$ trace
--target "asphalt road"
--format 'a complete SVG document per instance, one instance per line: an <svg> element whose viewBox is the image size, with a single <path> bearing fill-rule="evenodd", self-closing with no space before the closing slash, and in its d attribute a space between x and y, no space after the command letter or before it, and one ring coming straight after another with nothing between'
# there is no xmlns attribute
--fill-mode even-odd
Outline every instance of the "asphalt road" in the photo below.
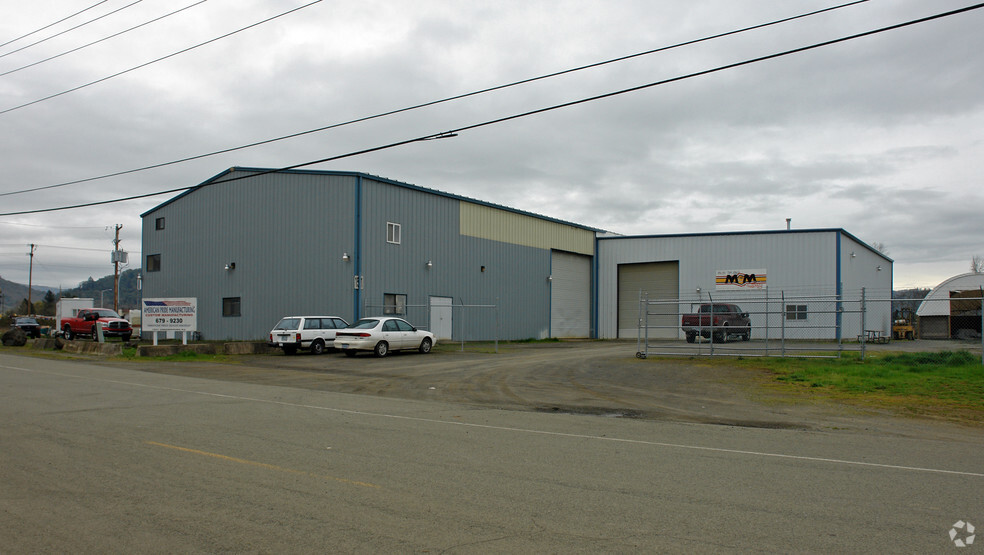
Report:
<svg viewBox="0 0 984 555"><path fill-rule="evenodd" d="M274 383L270 369L239 369L252 379L190 377L84 361L58 360L0 354L0 550L4 553L71 552L187 553L208 552L751 552L946 552L955 548L948 533L957 521L984 525L984 438L975 430L930 425L922 434L890 433L883 430L749 427L664 420L493 408L481 404L339 392ZM422 360L426 357L347 361L362 365Z"/></svg>

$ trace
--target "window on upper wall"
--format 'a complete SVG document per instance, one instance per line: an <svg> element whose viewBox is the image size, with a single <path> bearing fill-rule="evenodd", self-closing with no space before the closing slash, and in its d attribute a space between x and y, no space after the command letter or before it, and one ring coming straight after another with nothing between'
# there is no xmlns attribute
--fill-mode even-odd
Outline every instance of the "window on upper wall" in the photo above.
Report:
<svg viewBox="0 0 984 555"><path fill-rule="evenodd" d="M406 315L406 300L407 298L405 294L384 294L384 314L389 315Z"/></svg>
<svg viewBox="0 0 984 555"><path fill-rule="evenodd" d="M223 298L222 303L222 313L223 317L237 317L241 316L241 312L240 305L241 307L240 297L230 297L228 298Z"/></svg>
<svg viewBox="0 0 984 555"><path fill-rule="evenodd" d="M389 222L387 222L387 232L386 239L388 243L395 244L401 244L401 224Z"/></svg>
<svg viewBox="0 0 984 555"><path fill-rule="evenodd" d="M161 254L153 254L151 255L147 255L146 260L146 272L155 272L160 271L161 267Z"/></svg>
<svg viewBox="0 0 984 555"><path fill-rule="evenodd" d="M164 217L160 217L155 219L155 229L158 230L164 230L165 228L165 219Z"/></svg>
<svg viewBox="0 0 984 555"><path fill-rule="evenodd" d="M807 319L807 305L786 305L786 320L803 320Z"/></svg>

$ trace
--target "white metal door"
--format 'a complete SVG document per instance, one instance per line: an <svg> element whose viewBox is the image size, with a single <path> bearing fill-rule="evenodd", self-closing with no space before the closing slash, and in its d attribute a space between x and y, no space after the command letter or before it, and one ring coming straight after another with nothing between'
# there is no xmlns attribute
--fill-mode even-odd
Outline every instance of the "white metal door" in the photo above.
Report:
<svg viewBox="0 0 984 555"><path fill-rule="evenodd" d="M586 338L590 336L591 298L591 257L559 251L552 251L551 263L551 336L561 338Z"/></svg>
<svg viewBox="0 0 984 555"><path fill-rule="evenodd" d="M453 299L449 297L432 297L430 299L430 331L435 334L437 340L450 340L452 337L452 309Z"/></svg>

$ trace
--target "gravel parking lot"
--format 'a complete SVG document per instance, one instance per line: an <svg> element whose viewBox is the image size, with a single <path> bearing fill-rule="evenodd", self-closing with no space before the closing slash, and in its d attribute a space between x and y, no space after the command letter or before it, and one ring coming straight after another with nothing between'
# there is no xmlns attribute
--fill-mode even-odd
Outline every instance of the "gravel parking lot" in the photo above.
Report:
<svg viewBox="0 0 984 555"><path fill-rule="evenodd" d="M868 429L889 427L900 433L922 433L917 429L924 423L825 399L817 399L764 386L767 379L760 373L694 357L663 357L637 358L635 341L567 342L500 345L499 352L477 352L470 346L463 351L448 345L429 354L401 353L382 358L367 356L349 358L330 351L324 355L245 355L232 364L165 362L118 363L140 370L224 380L396 398L432 400L506 409L576 413L648 419L773 428L836 429ZM870 352L886 350L980 350L974 342L909 341L867 346Z"/></svg>

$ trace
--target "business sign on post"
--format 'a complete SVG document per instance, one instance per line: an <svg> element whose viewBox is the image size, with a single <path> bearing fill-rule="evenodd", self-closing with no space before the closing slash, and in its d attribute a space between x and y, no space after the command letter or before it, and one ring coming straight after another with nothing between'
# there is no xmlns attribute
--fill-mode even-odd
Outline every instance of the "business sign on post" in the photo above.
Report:
<svg viewBox="0 0 984 555"><path fill-rule="evenodd" d="M716 290L738 290L765 289L767 286L767 273L766 269L745 269L743 270L733 270L717 271L716 278Z"/></svg>
<svg viewBox="0 0 984 555"><path fill-rule="evenodd" d="M157 299L142 299L142 330L151 332L162 331L192 332L197 330L197 298L161 298Z"/></svg>

